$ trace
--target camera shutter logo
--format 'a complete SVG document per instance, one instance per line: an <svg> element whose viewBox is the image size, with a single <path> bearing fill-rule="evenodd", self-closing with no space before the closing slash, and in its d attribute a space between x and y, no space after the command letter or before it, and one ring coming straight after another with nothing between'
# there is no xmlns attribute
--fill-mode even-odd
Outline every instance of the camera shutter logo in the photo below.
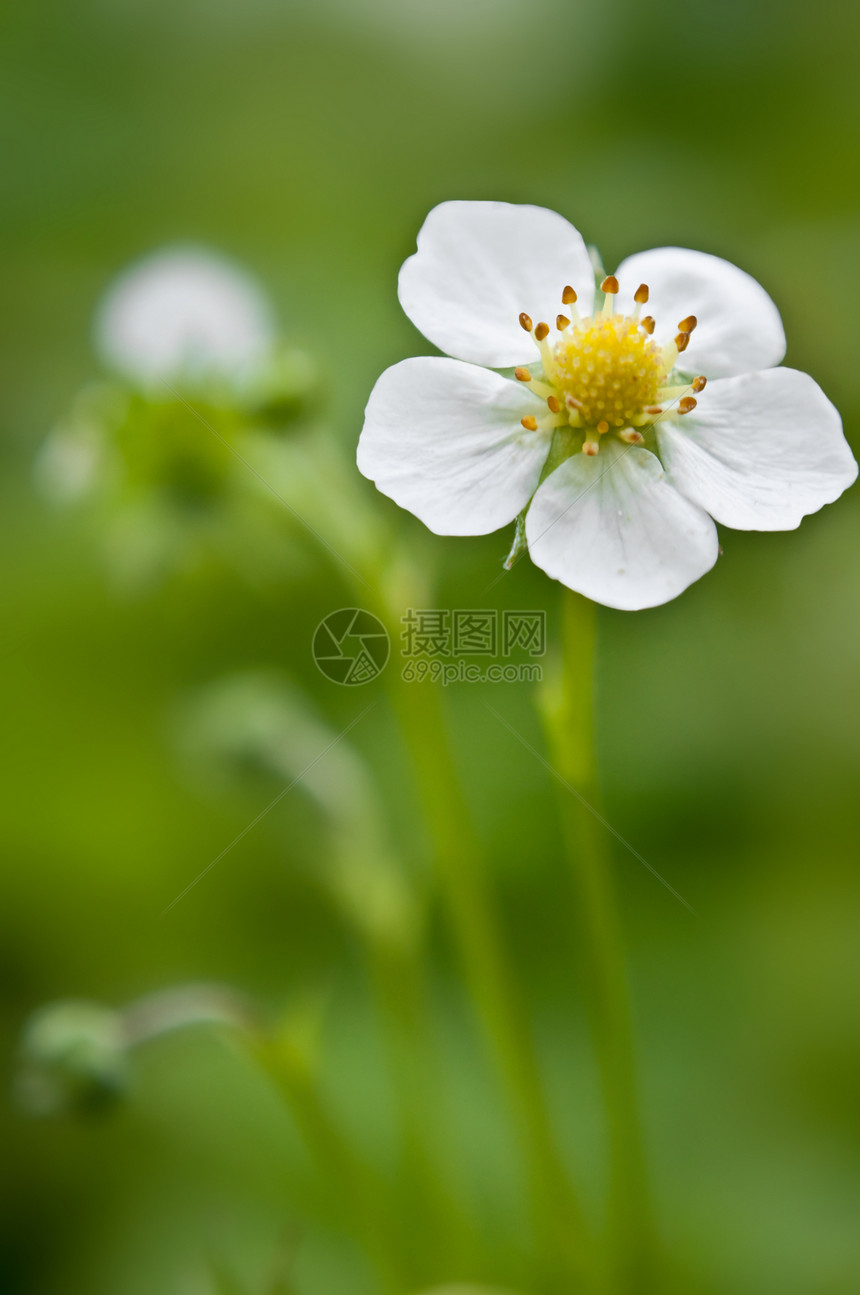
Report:
<svg viewBox="0 0 860 1295"><path fill-rule="evenodd" d="M374 614L359 608L344 608L327 615L315 630L312 645L313 658L321 672L332 681L347 686L356 686L370 682L382 672L390 656L390 638L384 625Z"/></svg>

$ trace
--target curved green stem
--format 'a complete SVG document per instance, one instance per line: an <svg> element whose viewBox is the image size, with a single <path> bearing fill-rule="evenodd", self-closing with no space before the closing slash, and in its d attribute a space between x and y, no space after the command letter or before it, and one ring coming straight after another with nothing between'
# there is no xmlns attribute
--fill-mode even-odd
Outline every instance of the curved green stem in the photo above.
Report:
<svg viewBox="0 0 860 1295"><path fill-rule="evenodd" d="M230 987L203 983L178 986L149 995L128 1005L121 1014L123 1033L128 1047L136 1047L173 1032L204 1025L224 1026L236 1031L279 1088L316 1163L326 1179L329 1196L353 1224L359 1241L377 1272L386 1295L398 1295L410 1285L410 1277L400 1259L402 1250L384 1185L328 1109L302 1048L292 1037L290 1030L268 1031L255 1005Z"/></svg>
<svg viewBox="0 0 860 1295"><path fill-rule="evenodd" d="M597 806L598 796L594 744L594 696L596 608L592 602L565 589L563 593L562 622L563 653L560 670L547 680L543 695L543 709L553 763L560 776L582 799L562 789L562 814L578 911L582 957L589 996L588 1006L604 1094L610 1159L609 1245L608 1264L611 1289L625 1295L645 1295L655 1289L655 1248L650 1196L639 1115L632 1028L623 941L607 849L606 831L587 806Z"/></svg>

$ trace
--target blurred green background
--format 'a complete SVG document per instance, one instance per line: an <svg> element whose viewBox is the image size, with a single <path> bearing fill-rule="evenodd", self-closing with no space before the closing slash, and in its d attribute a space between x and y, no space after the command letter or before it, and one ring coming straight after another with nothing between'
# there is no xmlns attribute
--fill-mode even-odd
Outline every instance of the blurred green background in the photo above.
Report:
<svg viewBox="0 0 860 1295"><path fill-rule="evenodd" d="M146 991L197 978L231 982L273 1009L310 992L325 994L326 1079L335 1105L369 1155L385 1161L391 1130L377 1034L353 938L315 880L316 827L301 797L290 795L166 916L161 911L267 805L280 784L253 774L224 786L184 764L175 739L184 701L223 675L264 668L288 673L336 731L382 690L336 690L315 670L308 647L316 623L350 598L335 569L300 535L294 580L267 599L224 564L128 597L107 582L87 515L53 512L32 488L32 461L48 430L96 368L89 337L94 304L118 268L161 243L192 238L234 255L268 285L288 336L320 357L328 421L350 463L368 391L385 365L428 348L398 310L395 276L429 207L450 196L534 202L560 210L600 247L608 267L638 249L675 242L727 256L761 279L784 313L791 365L811 371L841 410L856 452L860 382L855 314L860 295L856 145L860 11L842 0L644 5L628 0L319 0L311 6L264 0L6 0L0 12L2 307L0 317L3 609L2 1044L7 1095L16 1040L26 1016L46 1000L79 996L118 1005ZM694 1289L730 1295L851 1295L859 1288L860 894L857 842L860 763L860 506L856 490L790 535L725 533L719 566L674 604L634 616L601 610L599 743L608 819L698 910L694 918L628 854L615 850L634 997L647 1128L666 1246ZM362 1295L375 1289L333 1221L292 1123L251 1063L219 1037L172 1036L142 1052L131 1101L99 1124L28 1121L4 1095L1 1288L17 1295L207 1295L219 1264L242 1292L259 1291L278 1246L295 1241L294 1284L300 1295ZM466 793L478 823L533 1018L560 1127L594 1174L599 1160L551 778L485 709L486 699L541 748L530 685L453 686L445 698ZM455 1166L465 1197L499 1239L497 1283L518 1284L515 1170L444 924L433 918L434 1000ZM440 564L443 606L481 606L509 537L435 540L362 481L364 499ZM424 860L428 845L403 789L395 724L383 701L351 734L393 805L389 831L403 857ZM558 591L525 561L488 596L502 605L548 608L552 635Z"/></svg>

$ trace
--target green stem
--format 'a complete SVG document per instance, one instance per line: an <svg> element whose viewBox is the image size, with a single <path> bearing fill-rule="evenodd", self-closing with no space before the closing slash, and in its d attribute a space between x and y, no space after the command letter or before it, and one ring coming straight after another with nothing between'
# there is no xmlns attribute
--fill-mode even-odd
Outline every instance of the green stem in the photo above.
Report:
<svg viewBox="0 0 860 1295"><path fill-rule="evenodd" d="M387 1295L399 1295L410 1286L410 1277L400 1261L401 1246L388 1205L385 1187L372 1168L340 1128L324 1102L317 1083L300 1051L283 1038L260 1037L257 1041L257 1055L283 1095L317 1167L325 1180L330 1198L339 1205L343 1218L365 1250L379 1277L381 1288Z"/></svg>
<svg viewBox="0 0 860 1295"><path fill-rule="evenodd" d="M598 796L594 743L594 696L596 609L591 601L564 589L562 613L563 658L557 675L548 679L543 696L543 709L554 768L579 796L562 790L562 812L577 906L590 1021L595 1040L605 1104L610 1158L610 1197L608 1266L611 1289L629 1295L645 1295L655 1289L655 1243L637 1092L632 1028L622 933L607 850L607 832L587 806L597 807Z"/></svg>
<svg viewBox="0 0 860 1295"><path fill-rule="evenodd" d="M396 1257L401 1250L383 1183L336 1122L325 1103L302 1047L293 1041L288 1031L266 1031L254 1005L229 987L200 982L151 994L128 1005L122 1012L123 1035L128 1047L138 1047L168 1033L204 1025L226 1026L237 1032L279 1088L313 1157L327 1184L330 1200L340 1203L343 1214L352 1224L388 1295L397 1295L411 1283Z"/></svg>
<svg viewBox="0 0 860 1295"><path fill-rule="evenodd" d="M528 1020L513 973L511 960L505 951L481 865L479 851L451 756L437 689L429 683L403 684L399 682L392 693L410 754L425 815L433 840L438 878L460 946L472 993L505 1086L527 1167L535 1233L547 1271L546 1290L583 1290L587 1281L592 1256L580 1203L557 1148Z"/></svg>
<svg viewBox="0 0 860 1295"><path fill-rule="evenodd" d="M379 940L367 952L384 1021L401 1133L401 1175L399 1211L407 1250L426 1271L428 1282L435 1271L468 1271L475 1259L475 1249L468 1227L437 1156L442 1125L438 1114L438 1064L430 1027L429 995L417 949L396 948Z"/></svg>

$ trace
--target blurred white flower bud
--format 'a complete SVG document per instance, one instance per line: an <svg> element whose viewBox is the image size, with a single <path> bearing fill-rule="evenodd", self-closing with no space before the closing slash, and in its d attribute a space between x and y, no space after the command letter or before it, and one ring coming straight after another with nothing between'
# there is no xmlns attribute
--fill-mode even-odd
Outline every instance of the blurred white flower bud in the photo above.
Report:
<svg viewBox="0 0 860 1295"><path fill-rule="evenodd" d="M271 306L261 288L242 269L217 253L193 245L164 248L131 265L115 279L100 303L95 319L95 343L99 356L108 367L139 384L147 385L215 374L233 379L265 359L276 336Z"/></svg>
<svg viewBox="0 0 860 1295"><path fill-rule="evenodd" d="M16 1085L16 1095L21 1105L32 1115L48 1116L66 1113L94 1114L111 1106L126 1090L128 1078L128 1069L125 1032L121 1015L99 1004L81 1001L51 1003L42 1008L29 1020L22 1036Z"/></svg>

